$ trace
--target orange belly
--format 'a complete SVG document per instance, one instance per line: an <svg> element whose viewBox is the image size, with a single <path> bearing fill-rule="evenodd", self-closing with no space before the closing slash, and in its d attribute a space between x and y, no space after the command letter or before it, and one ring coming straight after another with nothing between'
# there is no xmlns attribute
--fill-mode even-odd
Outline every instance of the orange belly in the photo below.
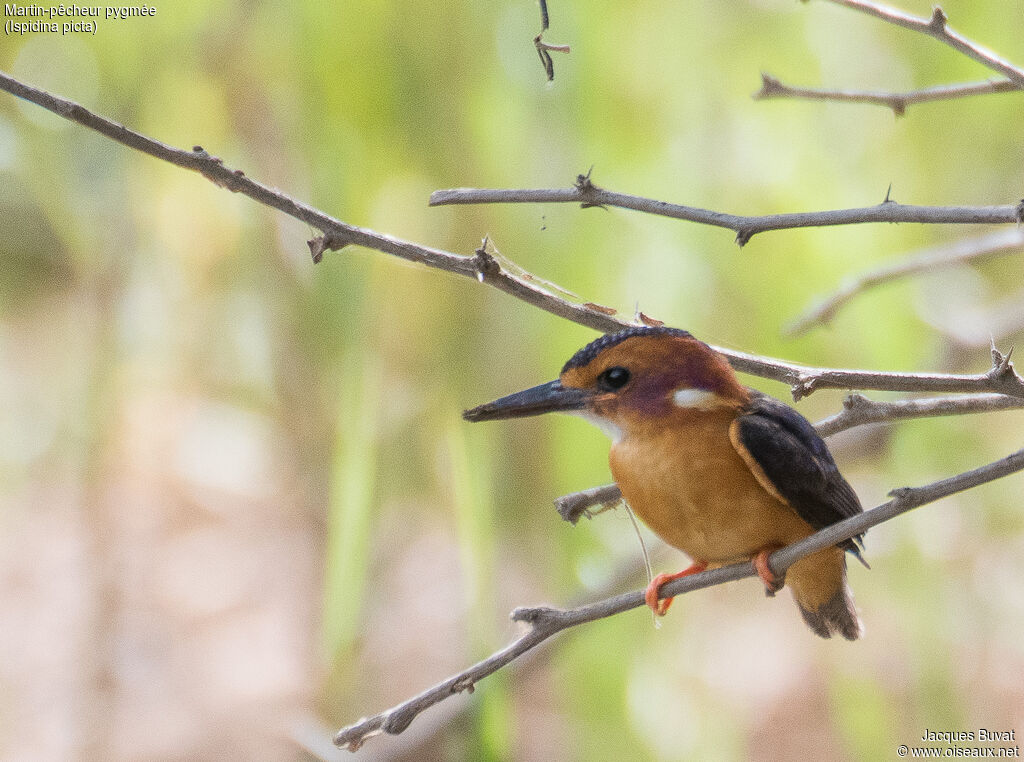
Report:
<svg viewBox="0 0 1024 762"><path fill-rule="evenodd" d="M733 415L724 410L681 414L672 426L660 426L631 432L611 449L610 468L631 508L662 539L696 559L716 564L747 558L770 545L785 545L809 535L814 531L794 510L767 492L758 482L729 440L728 431Z"/></svg>
<svg viewBox="0 0 1024 762"><path fill-rule="evenodd" d="M749 559L764 548L787 545L812 534L815 530L787 505L764 489L735 449L727 435L733 415L729 410L681 411L670 426L634 426L610 451L610 467L624 497L638 517L667 543L685 552L694 560L717 566ZM814 612L845 585L845 555L839 548L827 548L803 559L789 569L785 578L801 606Z"/></svg>

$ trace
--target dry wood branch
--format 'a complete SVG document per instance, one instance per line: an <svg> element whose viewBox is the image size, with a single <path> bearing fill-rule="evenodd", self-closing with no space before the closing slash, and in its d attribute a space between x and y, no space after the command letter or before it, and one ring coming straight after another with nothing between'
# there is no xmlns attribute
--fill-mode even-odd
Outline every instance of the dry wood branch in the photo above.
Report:
<svg viewBox="0 0 1024 762"><path fill-rule="evenodd" d="M892 422L914 418L927 417L952 416L1019 409L1024 409L1024 399L998 394L988 394L930 398L889 402L885 401L871 400L861 394L850 394L844 399L842 411L815 424L819 433L826 437L853 427L868 424Z"/></svg>
<svg viewBox="0 0 1024 762"><path fill-rule="evenodd" d="M898 10L863 0L830 0L833 4L860 11L892 24L933 37L968 57L1003 75L1020 89L1024 89L1024 71L994 53L971 41L949 28L946 15L939 6L934 8L932 16L928 19L916 17Z"/></svg>
<svg viewBox="0 0 1024 762"><path fill-rule="evenodd" d="M459 188L433 191L430 198L430 205L506 203L579 203L583 207L616 207L724 228L735 231L737 244L744 245L756 234L773 230L872 223L967 224L1015 224L1022 221L1020 204L1012 204L982 207L937 207L902 204L892 201L861 208L748 216L721 212L671 203L607 190L594 185L587 175L579 175L574 187L545 189L493 189Z"/></svg>
<svg viewBox="0 0 1024 762"><path fill-rule="evenodd" d="M128 147L201 174L219 186L243 194L264 205L280 210L323 232L308 243L315 262L326 252L353 244L480 281L554 315L602 332L611 332L633 325L598 305L573 303L509 271L483 247L469 257L399 239L370 229L350 225L245 176L241 170L230 170L222 161L198 147L190 151L174 148L92 113L81 105L21 83L0 71L0 88L100 133ZM1024 398L1024 383L1008 361L995 364L989 372L972 375L899 373L810 367L714 346L738 371L786 383L797 400L823 388L860 389L917 392L997 392ZM589 186L588 178L580 177Z"/></svg>
<svg viewBox="0 0 1024 762"><path fill-rule="evenodd" d="M826 324L832 320L841 308L858 295L879 285L912 275L960 265L1021 250L1024 246L1024 229L1014 228L923 250L897 262L855 277L843 283L839 289L803 315L797 318L787 330L792 334L800 334L819 324Z"/></svg>
<svg viewBox="0 0 1024 762"><path fill-rule="evenodd" d="M762 73L762 88L751 96L756 100L779 99L785 98L835 102L875 104L890 108L896 116L902 116L909 106L922 103L956 99L978 95L1019 91L1020 87L1010 80L990 80L981 82L943 85L899 93L882 91L856 91L795 87L783 83L773 76Z"/></svg>
<svg viewBox="0 0 1024 762"><path fill-rule="evenodd" d="M546 607L519 608L512 612L512 619L529 625L527 632L509 645L466 670L450 677L416 696L384 712L362 720L339 731L334 740L336 744L354 751L369 738L382 732L394 734L403 732L418 714L458 692L474 689L477 682L502 668L546 640L572 627L621 613L644 605L644 592L635 591L572 609L559 609ZM891 500L871 510L828 527L771 555L769 560L772 571L780 575L794 563L809 554L850 538L912 509L973 487L987 483L1024 469L1024 449L990 464L922 487L894 489ZM660 591L661 597L678 596L696 590L757 575L751 563L739 563L686 577L667 584Z"/></svg>

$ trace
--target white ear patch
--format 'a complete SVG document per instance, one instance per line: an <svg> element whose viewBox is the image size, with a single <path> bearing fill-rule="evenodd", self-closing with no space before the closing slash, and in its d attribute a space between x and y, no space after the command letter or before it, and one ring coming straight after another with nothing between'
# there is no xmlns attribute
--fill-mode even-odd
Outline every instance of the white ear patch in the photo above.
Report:
<svg viewBox="0 0 1024 762"><path fill-rule="evenodd" d="M675 405L682 408L702 410L707 410L724 405L726 401L711 391L693 388L683 388L675 391L671 397Z"/></svg>

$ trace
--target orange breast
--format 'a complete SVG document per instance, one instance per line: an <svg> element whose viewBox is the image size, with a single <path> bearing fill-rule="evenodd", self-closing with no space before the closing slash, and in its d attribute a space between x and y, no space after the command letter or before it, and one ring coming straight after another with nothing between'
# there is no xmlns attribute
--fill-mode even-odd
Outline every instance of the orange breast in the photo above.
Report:
<svg viewBox="0 0 1024 762"><path fill-rule="evenodd" d="M722 564L750 557L767 546L789 544L814 532L793 510L761 487L730 441L728 428L735 415L729 408L708 411L682 410L669 422L633 421L624 438L613 446L610 456L610 468L632 510L661 538L696 560Z"/></svg>

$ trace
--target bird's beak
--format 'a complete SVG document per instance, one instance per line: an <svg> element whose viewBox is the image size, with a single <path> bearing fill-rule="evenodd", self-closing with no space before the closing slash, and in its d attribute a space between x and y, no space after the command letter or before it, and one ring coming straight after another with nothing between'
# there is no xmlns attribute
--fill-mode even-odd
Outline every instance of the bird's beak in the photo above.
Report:
<svg viewBox="0 0 1024 762"><path fill-rule="evenodd" d="M465 411L463 415L464 419L471 422L532 416L554 411L572 411L581 409L585 406L591 395L587 390L570 387L563 387L559 379L516 393Z"/></svg>

